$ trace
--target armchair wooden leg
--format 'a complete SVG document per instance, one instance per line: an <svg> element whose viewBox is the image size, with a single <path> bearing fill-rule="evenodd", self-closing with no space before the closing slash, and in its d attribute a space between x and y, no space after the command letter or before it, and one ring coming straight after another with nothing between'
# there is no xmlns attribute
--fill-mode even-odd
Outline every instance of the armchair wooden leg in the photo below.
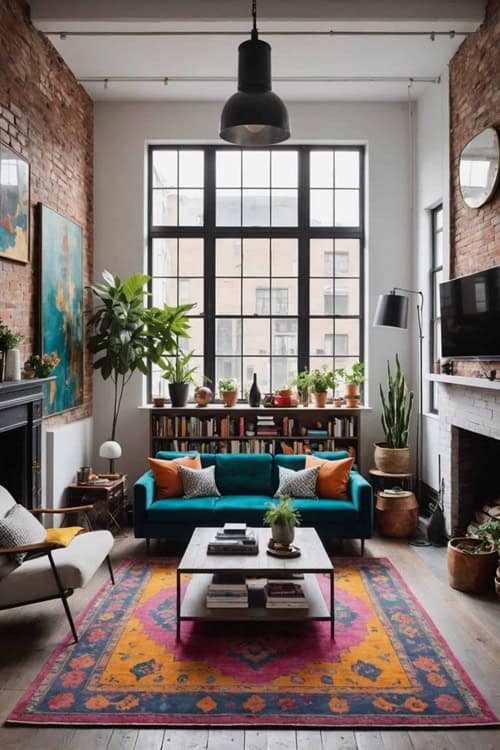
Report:
<svg viewBox="0 0 500 750"><path fill-rule="evenodd" d="M360 540L361 544L361 552L360 556L364 557L365 540L364 538Z"/></svg>
<svg viewBox="0 0 500 750"><path fill-rule="evenodd" d="M67 600L66 594L52 556L52 553L49 551L48 555L50 563L59 594L62 601L75 643L77 643L79 639Z"/></svg>
<svg viewBox="0 0 500 750"><path fill-rule="evenodd" d="M114 584L115 586L115 581L114 574L111 561L109 554L106 558L106 560L111 580L113 586Z"/></svg>

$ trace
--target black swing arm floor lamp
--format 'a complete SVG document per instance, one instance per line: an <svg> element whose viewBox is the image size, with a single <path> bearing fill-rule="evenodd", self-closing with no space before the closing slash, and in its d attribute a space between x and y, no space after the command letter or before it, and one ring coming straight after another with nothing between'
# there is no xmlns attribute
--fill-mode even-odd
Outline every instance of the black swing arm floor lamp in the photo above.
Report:
<svg viewBox="0 0 500 750"><path fill-rule="evenodd" d="M415 481L417 500L421 502L422 441L423 380L423 333L422 318L424 302L423 291L394 287L389 294L380 294L373 322L373 326L392 327L403 329L408 329L408 294L416 295L418 299L417 304L417 321L419 346L418 367L419 380L418 385L418 409L417 420ZM401 291L405 294L397 294Z"/></svg>

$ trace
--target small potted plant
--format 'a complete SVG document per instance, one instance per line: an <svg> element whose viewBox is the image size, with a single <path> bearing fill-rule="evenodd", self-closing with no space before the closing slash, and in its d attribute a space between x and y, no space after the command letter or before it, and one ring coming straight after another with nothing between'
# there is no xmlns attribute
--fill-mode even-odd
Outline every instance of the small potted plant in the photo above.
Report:
<svg viewBox="0 0 500 750"><path fill-rule="evenodd" d="M364 370L364 364L356 361L352 366L350 371L347 371L343 368L337 371L344 382L345 386L345 396L346 406L349 408L354 408L359 405L360 393L360 385L365 381Z"/></svg>
<svg viewBox="0 0 500 750"><path fill-rule="evenodd" d="M220 397L222 398L225 407L234 407L237 401L238 397L238 387L236 381L232 379L219 379L218 386Z"/></svg>
<svg viewBox="0 0 500 750"><path fill-rule="evenodd" d="M393 378L388 361L387 366L388 380L387 395L380 384L380 393L382 404L382 414L381 419L385 437L385 442L375 443L375 450L374 457L376 468L384 473L400 474L409 472L409 457L408 436L414 396L413 392L408 389L400 364L398 355L396 353L396 373Z"/></svg>
<svg viewBox="0 0 500 750"><path fill-rule="evenodd" d="M309 389L314 395L316 407L323 408L326 406L328 394L328 390L331 389L334 391L338 384L337 373L333 370L329 370L325 364L321 370L317 368L311 371L308 378L309 385Z"/></svg>
<svg viewBox="0 0 500 750"><path fill-rule="evenodd" d="M498 553L500 549L500 520L492 518L478 527L475 536L457 537L451 539L448 544L447 555L449 583L451 587L461 591L472 593L481 593L489 590L493 585L496 570L498 563Z"/></svg>
<svg viewBox="0 0 500 750"><path fill-rule="evenodd" d="M264 524L271 526L271 532L273 541L287 548L293 542L295 534L295 527L300 525L300 512L292 507L292 497L280 497L278 503L267 503L268 509L264 516Z"/></svg>
<svg viewBox="0 0 500 750"><path fill-rule="evenodd" d="M191 366L191 360L194 355L193 351L185 353L178 347L174 356L171 360L162 360L159 365L164 371L162 378L168 381L168 385L171 404L174 407L182 407L186 405L189 393L189 386L194 384L194 374L198 368Z"/></svg>
<svg viewBox="0 0 500 750"><path fill-rule="evenodd" d="M61 360L55 351L50 354L45 353L42 355L31 355L24 364L24 375L28 378L42 378L49 377Z"/></svg>
<svg viewBox="0 0 500 750"><path fill-rule="evenodd" d="M20 355L16 347L25 338L20 334L13 331L5 324L0 319L0 383L5 379L12 380L18 380Z"/></svg>
<svg viewBox="0 0 500 750"><path fill-rule="evenodd" d="M309 402L309 386L310 388L309 376L310 374L308 370L303 370L302 372L298 373L296 377L292 380L291 385L295 385L297 389L302 406L308 406Z"/></svg>

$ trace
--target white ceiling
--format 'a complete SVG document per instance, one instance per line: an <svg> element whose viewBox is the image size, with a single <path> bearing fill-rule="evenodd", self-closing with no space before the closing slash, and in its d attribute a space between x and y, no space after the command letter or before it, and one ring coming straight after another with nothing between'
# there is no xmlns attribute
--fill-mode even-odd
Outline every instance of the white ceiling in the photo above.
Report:
<svg viewBox="0 0 500 750"><path fill-rule="evenodd" d="M236 90L237 45L248 37L250 2L239 0L212 2L163 0L109 2L111 0L90 1L32 0L32 19L39 29L49 33L52 42L78 78L159 77L159 81L110 81L105 89L103 81L83 83L92 99L102 101L223 100ZM260 0L258 4L260 36L272 45L274 90L286 100L405 100L408 94L408 81L280 81L280 77L298 78L311 77L396 77L400 78L439 77L464 37L437 36L433 42L429 36L266 36L266 31L404 31L471 31L478 27L484 11L484 2L477 0L401 2L360 1L334 3L323 0L296 1ZM212 31L244 31L242 35L192 36L98 36L91 32ZM235 80L200 81L170 80L176 77L230 78ZM413 83L410 95L415 99L430 83ZM71 32L87 32L86 36L71 36ZM68 32L65 40L53 32Z"/></svg>

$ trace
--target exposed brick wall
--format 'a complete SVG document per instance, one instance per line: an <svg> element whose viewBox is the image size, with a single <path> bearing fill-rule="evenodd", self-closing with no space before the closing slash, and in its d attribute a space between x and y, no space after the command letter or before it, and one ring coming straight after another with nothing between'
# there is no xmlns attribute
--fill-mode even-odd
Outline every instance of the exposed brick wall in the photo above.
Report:
<svg viewBox="0 0 500 750"><path fill-rule="evenodd" d="M0 140L16 150L29 161L31 174L30 258L28 265L0 258L0 318L26 336L22 346L24 356L37 350L39 287L39 260L35 214L36 203L42 202L81 225L83 229L83 269L85 286L92 277L93 247L92 235L93 151L93 103L50 42L30 22L28 5L22 0L0 0ZM83 406L49 419L51 424L72 421L91 415L92 406L92 368L86 357Z"/></svg>
<svg viewBox="0 0 500 750"><path fill-rule="evenodd" d="M468 141L486 127L500 127L500 0L489 0L484 21L478 30L465 39L450 63L450 122L451 126L450 149L450 172L451 180L450 203L450 276L455 277L475 272L500 264L500 191L498 187L492 200L479 209L471 209L462 201L459 185L459 159L461 151ZM457 371L463 374L477 374L479 367L477 362L457 362ZM489 369L490 363L484 362L481 367ZM492 362L491 367L500 365Z"/></svg>

